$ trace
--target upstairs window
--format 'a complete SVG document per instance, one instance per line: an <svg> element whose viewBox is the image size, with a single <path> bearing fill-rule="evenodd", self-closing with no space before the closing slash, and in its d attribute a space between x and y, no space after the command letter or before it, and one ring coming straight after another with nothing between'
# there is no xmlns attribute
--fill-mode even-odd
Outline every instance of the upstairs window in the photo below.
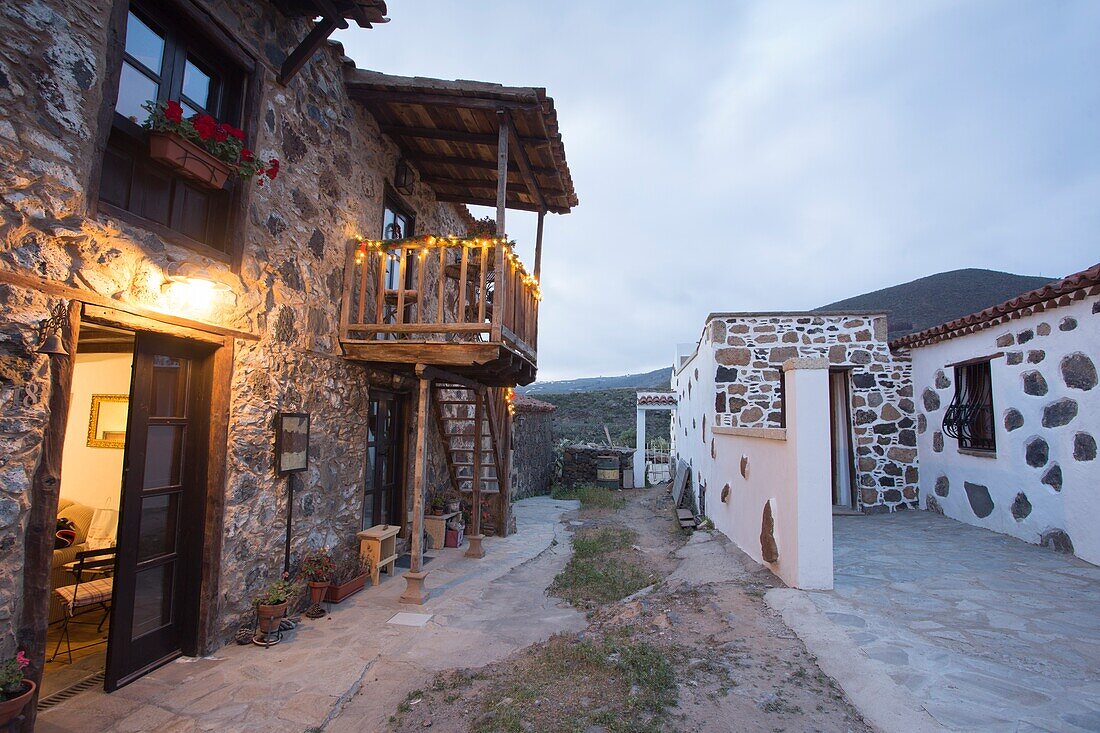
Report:
<svg viewBox="0 0 1100 733"><path fill-rule="evenodd" d="M228 211L234 182L227 183L224 190L212 190L196 184L153 161L148 154L148 134L141 126L149 114L141 105L151 101L179 100L187 117L203 113L240 128L244 74L200 36L189 31L186 20L164 10L165 3L145 4L131 3L127 19L125 43L113 124L104 158L99 199L121 216L169 237L176 236L184 244L226 252Z"/></svg>
<svg viewBox="0 0 1100 733"><path fill-rule="evenodd" d="M954 371L955 379L955 394L945 413L943 424L944 433L958 441L958 448L977 451L996 452L992 386L990 362L986 360L956 366Z"/></svg>

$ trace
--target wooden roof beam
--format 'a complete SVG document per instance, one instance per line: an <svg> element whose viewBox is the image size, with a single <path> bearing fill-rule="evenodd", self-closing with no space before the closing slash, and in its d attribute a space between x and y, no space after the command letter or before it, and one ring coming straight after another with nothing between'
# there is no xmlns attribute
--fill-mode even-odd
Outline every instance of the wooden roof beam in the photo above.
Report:
<svg viewBox="0 0 1100 733"><path fill-rule="evenodd" d="M460 167L467 167L494 171L498 169L498 161L487 161L482 159L418 153L414 151L408 151L405 158L415 164L419 163L426 164L449 165ZM557 176L557 170L549 168L532 168L532 172L536 175ZM510 160L508 170L521 172L518 164L514 166Z"/></svg>
<svg viewBox="0 0 1100 733"><path fill-rule="evenodd" d="M513 122L509 113L505 110L502 114L502 123L506 124L509 136L516 149L514 157L519 167L522 176L526 184L529 193L541 211L545 211L547 207L538 182L533 172L525 150L515 134Z"/></svg>
<svg viewBox="0 0 1100 733"><path fill-rule="evenodd" d="M496 198L486 197L479 197L459 194L437 193L436 199L441 202L458 203L496 208L497 204ZM506 203L506 208L518 210L538 212L540 208L534 204L529 204L511 199ZM565 213L567 209L560 207L551 207L549 210L555 213Z"/></svg>
<svg viewBox="0 0 1100 733"><path fill-rule="evenodd" d="M421 175L420 179L423 183L433 186L454 186L468 188L481 188L495 190L497 185L496 181L491 179L463 178L451 178L444 176ZM527 191L527 184L523 181L516 181L509 179L508 184L509 191ZM542 191L550 195L564 195L564 190L555 187L551 188L542 187Z"/></svg>
<svg viewBox="0 0 1100 733"><path fill-rule="evenodd" d="M349 26L346 20L336 14L335 8L328 3L333 14L322 17L301 42L286 58L281 68L278 78L279 84L287 85L332 33L336 28L345 29Z"/></svg>
<svg viewBox="0 0 1100 733"><path fill-rule="evenodd" d="M497 99L417 92L397 92L381 90L352 81L345 82L349 96L364 102L380 104L409 104L431 106L448 106L495 111L499 109L541 110L541 104L537 102L503 99Z"/></svg>
<svg viewBox="0 0 1100 733"><path fill-rule="evenodd" d="M381 125L382 131L388 135L405 137L494 146L497 144L497 133L478 133L466 131L394 125ZM549 145L549 141L543 138L535 137L518 137L519 142L525 145L545 146Z"/></svg>

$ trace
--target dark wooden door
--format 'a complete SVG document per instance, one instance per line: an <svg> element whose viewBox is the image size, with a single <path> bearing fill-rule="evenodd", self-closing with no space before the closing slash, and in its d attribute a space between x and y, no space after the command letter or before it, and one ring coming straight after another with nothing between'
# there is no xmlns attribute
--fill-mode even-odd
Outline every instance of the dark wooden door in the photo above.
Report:
<svg viewBox="0 0 1100 733"><path fill-rule="evenodd" d="M108 692L128 683L193 647L197 630L197 605L205 489L206 432L209 421L209 392L204 353L186 342L139 333L136 341L118 534L118 563L114 588L105 684Z"/></svg>
<svg viewBox="0 0 1100 733"><path fill-rule="evenodd" d="M372 389L368 410L368 435L363 527L368 528L377 524L402 525L404 520L402 481L402 456L404 401L401 395Z"/></svg>

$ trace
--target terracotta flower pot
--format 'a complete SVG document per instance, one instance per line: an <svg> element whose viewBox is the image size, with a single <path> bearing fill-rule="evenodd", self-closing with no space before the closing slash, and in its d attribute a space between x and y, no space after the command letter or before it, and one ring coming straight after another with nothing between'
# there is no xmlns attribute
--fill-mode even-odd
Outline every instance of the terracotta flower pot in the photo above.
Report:
<svg viewBox="0 0 1100 733"><path fill-rule="evenodd" d="M287 601L280 604L272 605L257 604L258 627L260 632L265 634L274 632L278 630L280 625L281 620L285 614L289 604Z"/></svg>
<svg viewBox="0 0 1100 733"><path fill-rule="evenodd" d="M34 694L36 689L35 683L29 679L24 679L23 682L25 689L23 693L16 697L0 702L0 727L5 726L19 716L26 704L30 701Z"/></svg>
<svg viewBox="0 0 1100 733"><path fill-rule="evenodd" d="M209 188L217 190L223 187L231 171L228 165L197 145L174 134L158 133L151 133L149 137L149 147L150 157L175 170L181 174Z"/></svg>
<svg viewBox="0 0 1100 733"><path fill-rule="evenodd" d="M441 507L432 507L432 514L435 516L442 516L444 513L444 509Z"/></svg>
<svg viewBox="0 0 1100 733"><path fill-rule="evenodd" d="M311 605L319 605L324 598L327 590L330 586L330 581L308 581Z"/></svg>

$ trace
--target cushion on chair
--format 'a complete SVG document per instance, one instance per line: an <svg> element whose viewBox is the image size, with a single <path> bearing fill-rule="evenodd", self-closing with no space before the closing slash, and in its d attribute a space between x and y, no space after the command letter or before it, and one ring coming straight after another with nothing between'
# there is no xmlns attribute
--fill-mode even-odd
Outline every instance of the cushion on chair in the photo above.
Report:
<svg viewBox="0 0 1100 733"><path fill-rule="evenodd" d="M68 500L59 500L59 508L57 514L58 519L64 518L72 521L75 526L76 536L74 544L82 544L86 541L88 532L96 510L92 507Z"/></svg>
<svg viewBox="0 0 1100 733"><path fill-rule="evenodd" d="M112 597L113 585L113 578L108 577L57 588L54 592L71 611L82 607L110 601Z"/></svg>
<svg viewBox="0 0 1100 733"><path fill-rule="evenodd" d="M65 518L58 518L57 521L55 535L55 550L70 547L75 543L77 533L75 528L75 524L69 519Z"/></svg>

